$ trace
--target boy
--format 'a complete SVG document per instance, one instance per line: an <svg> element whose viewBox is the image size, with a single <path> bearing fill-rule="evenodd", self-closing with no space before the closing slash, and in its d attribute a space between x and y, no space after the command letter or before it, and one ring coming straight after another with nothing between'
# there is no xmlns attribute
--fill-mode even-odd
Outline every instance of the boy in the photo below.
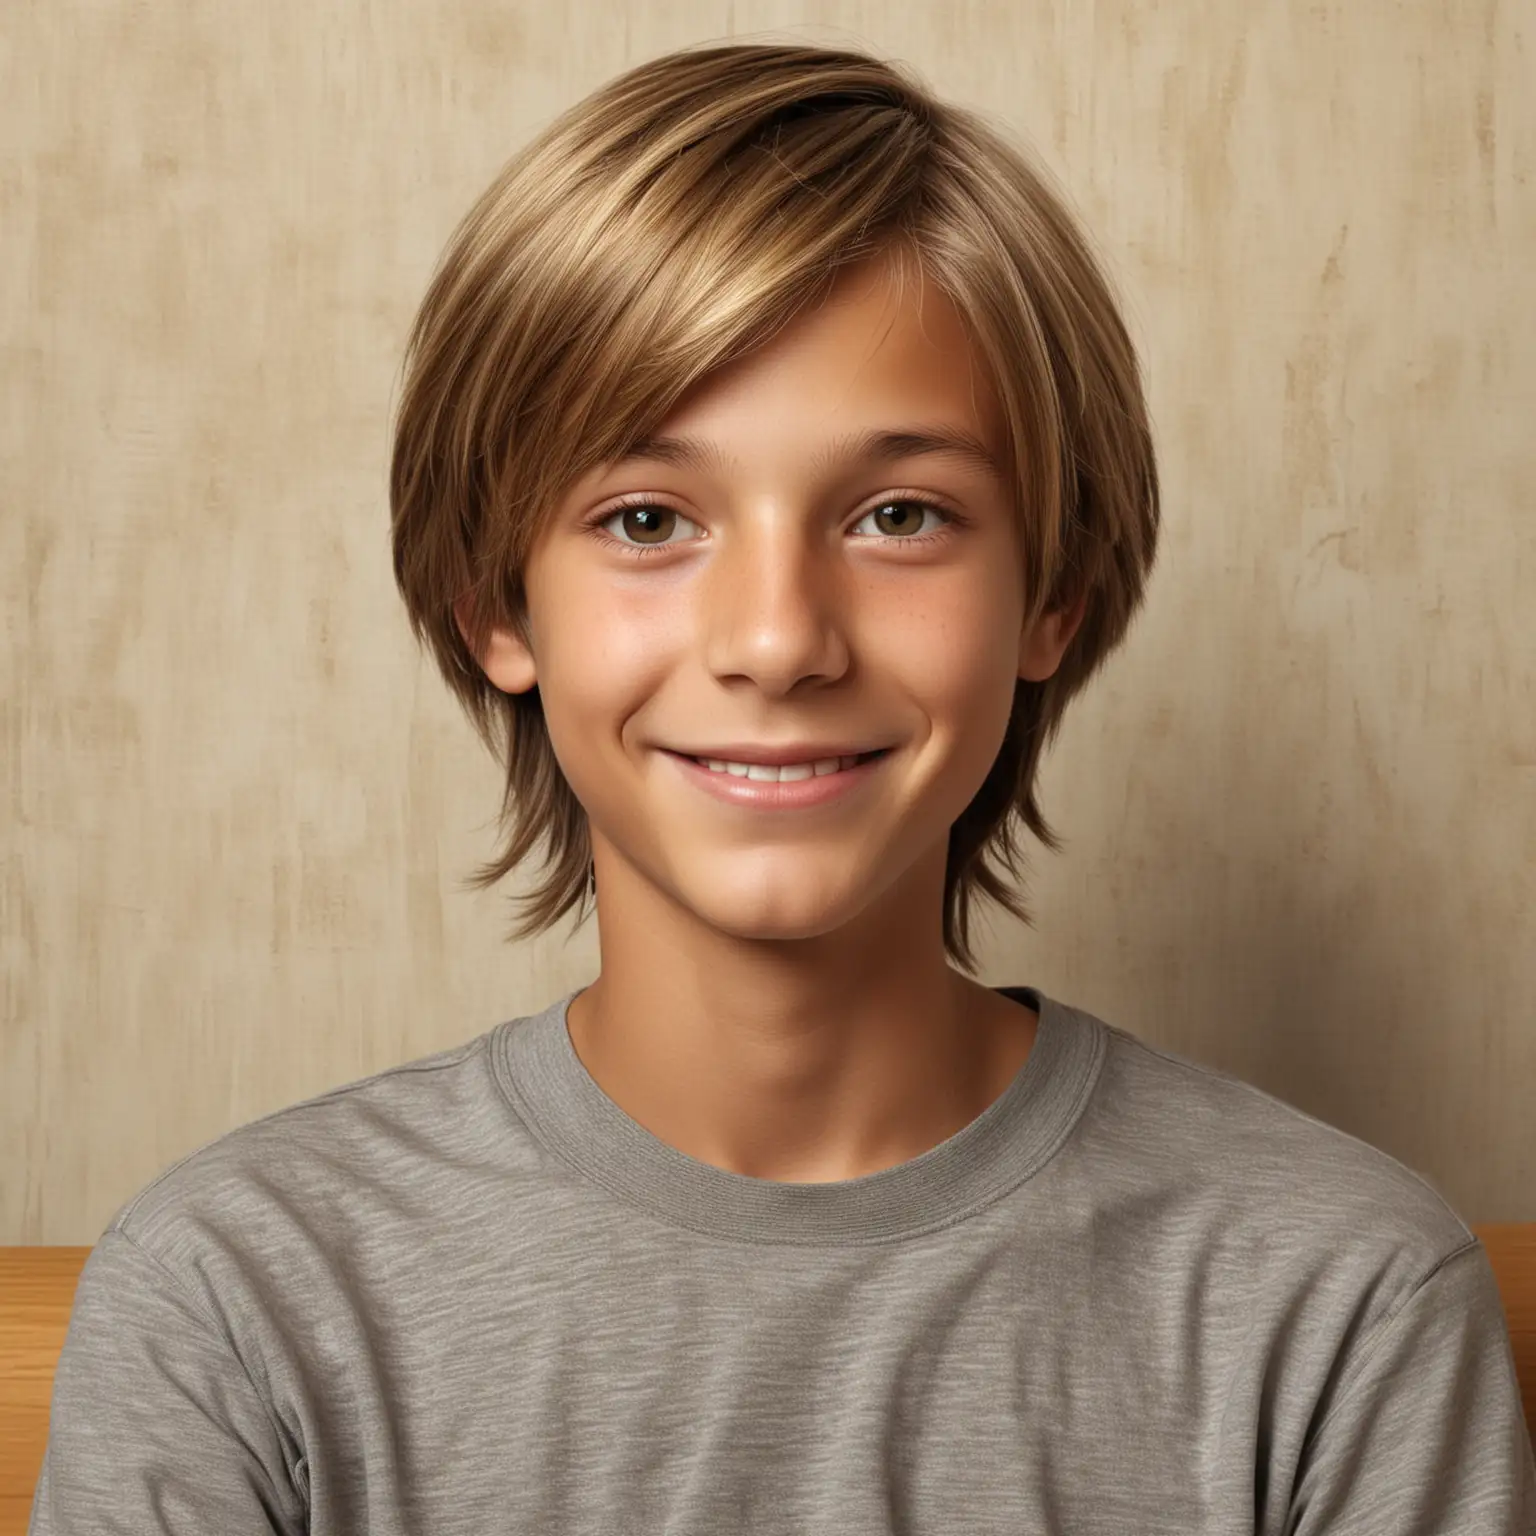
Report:
<svg viewBox="0 0 1536 1536"><path fill-rule="evenodd" d="M1230 1532L1499 1536L1536 1531L1536 1483L1496 1284L1476 1238L1424 1179L1346 1134L1023 986L989 989L969 979L968 904L978 893L1027 918L992 858L1017 874L1011 815L1053 848L1032 784L1064 706L1124 636L1154 557L1159 486L1132 346L1082 237L1043 179L979 123L858 53L737 46L682 53L630 71L566 116L509 167L456 234L414 330L392 475L396 572L413 621L508 770L509 846L479 880L499 880L546 840L550 871L519 934L541 930L595 892L602 968L592 985L465 1045L346 1086L229 1134L170 1169L120 1212L87 1263L64 1351L32 1531L407 1533Z"/></svg>

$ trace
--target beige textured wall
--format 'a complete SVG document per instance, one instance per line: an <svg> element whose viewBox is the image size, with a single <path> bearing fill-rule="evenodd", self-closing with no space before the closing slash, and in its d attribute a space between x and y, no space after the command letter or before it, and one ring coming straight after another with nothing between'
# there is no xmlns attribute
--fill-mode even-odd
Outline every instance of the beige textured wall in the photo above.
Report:
<svg viewBox="0 0 1536 1536"><path fill-rule="evenodd" d="M1145 613L1109 673L1079 704L1045 772L1045 806L1069 847L1036 863L1037 930L994 927L984 979L1030 982L1168 1047L1231 1071L1376 1144L1432 1178L1469 1221L1536 1219L1536 432L1536 3L1409 0L821 4L265 0L259 5L12 0L0 10L0 452L0 801L1 1243L92 1243L116 1207L173 1160L233 1126L337 1084L465 1039L591 978L594 928L508 950L502 897L459 889L488 844L500 778L410 640L388 570L386 429L406 327L448 230L508 154L563 106L625 66L669 48L733 34L867 42L1031 138L1072 189L1119 276L1147 362L1166 486L1165 542Z"/></svg>

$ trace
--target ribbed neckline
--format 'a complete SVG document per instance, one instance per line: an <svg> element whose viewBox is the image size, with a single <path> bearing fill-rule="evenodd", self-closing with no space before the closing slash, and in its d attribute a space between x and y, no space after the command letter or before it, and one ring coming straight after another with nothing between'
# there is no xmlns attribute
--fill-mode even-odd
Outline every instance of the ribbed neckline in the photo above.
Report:
<svg viewBox="0 0 1536 1536"><path fill-rule="evenodd" d="M695 1159L653 1135L610 1099L583 1065L570 1038L566 1016L579 987L539 1013L504 1022L494 1030L489 1059L500 1087L531 1133L544 1147L615 1196L669 1223L718 1238L762 1243L841 1246L913 1236L964 1218L993 1202L1043 1167L1076 1123L1098 1076L1107 1048L1107 1029L1092 1016L1056 1002L1030 987L994 987L994 991L1037 1010L1040 1022L1030 1054L1007 1090L960 1131L912 1160L855 1179L819 1184L786 1183L738 1174Z"/></svg>

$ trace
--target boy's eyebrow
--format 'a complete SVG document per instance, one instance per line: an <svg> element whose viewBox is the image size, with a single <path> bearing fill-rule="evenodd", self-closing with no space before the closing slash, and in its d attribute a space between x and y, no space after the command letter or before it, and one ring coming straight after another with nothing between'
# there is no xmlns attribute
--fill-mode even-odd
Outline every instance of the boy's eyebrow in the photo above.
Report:
<svg viewBox="0 0 1536 1536"><path fill-rule="evenodd" d="M811 460L812 471L821 471L839 459L867 462L891 461L923 455L944 455L957 458L1001 480L1006 478L995 456L981 439L961 427L920 426L900 429L873 429L835 439ZM654 459L686 470L725 472L729 467L713 444L692 437L654 434L638 440L614 462L614 467L635 459Z"/></svg>

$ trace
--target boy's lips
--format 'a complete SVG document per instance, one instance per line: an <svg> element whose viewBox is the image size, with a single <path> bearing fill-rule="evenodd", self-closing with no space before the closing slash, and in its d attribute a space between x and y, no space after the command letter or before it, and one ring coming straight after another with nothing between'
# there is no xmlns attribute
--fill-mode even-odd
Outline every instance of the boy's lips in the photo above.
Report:
<svg viewBox="0 0 1536 1536"><path fill-rule="evenodd" d="M839 745L819 745L802 742L794 742L778 746L758 746L742 743L706 748L664 748L676 754L702 761L710 760L734 762L760 766L782 766L853 757L864 758L889 750L888 746L869 747L855 744Z"/></svg>
<svg viewBox="0 0 1536 1536"><path fill-rule="evenodd" d="M846 766L847 757L840 759L838 771L788 781L757 779L714 770L690 755L663 749L663 755L672 759L687 780L700 790L727 804L764 810L788 810L819 806L855 792L879 772L888 750L879 750Z"/></svg>

